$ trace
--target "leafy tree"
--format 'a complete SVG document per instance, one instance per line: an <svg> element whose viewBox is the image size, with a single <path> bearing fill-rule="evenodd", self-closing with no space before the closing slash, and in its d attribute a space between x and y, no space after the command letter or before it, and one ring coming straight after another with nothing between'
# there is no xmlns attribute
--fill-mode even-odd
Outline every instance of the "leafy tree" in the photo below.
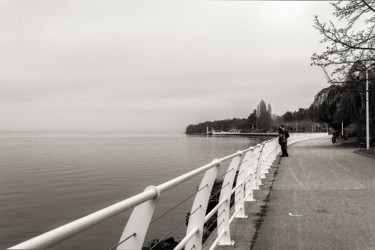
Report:
<svg viewBox="0 0 375 250"><path fill-rule="evenodd" d="M263 131L268 131L270 127L271 123L271 114L268 112L266 104L263 99L260 103L259 105L259 109L258 124L259 129Z"/></svg>
<svg viewBox="0 0 375 250"><path fill-rule="evenodd" d="M253 112L253 113L249 115L248 119L247 117L248 128L251 129L255 128L257 123L257 112L255 108Z"/></svg>
<svg viewBox="0 0 375 250"><path fill-rule="evenodd" d="M287 122L290 122L295 120L292 112L288 111L283 115L283 120Z"/></svg>
<svg viewBox="0 0 375 250"><path fill-rule="evenodd" d="M301 121L306 119L308 118L307 115L307 111L305 109L301 108L298 108L300 109L296 112L295 113L295 117L297 121Z"/></svg>
<svg viewBox="0 0 375 250"><path fill-rule="evenodd" d="M335 129L337 130L341 130L341 123L343 122L345 127L346 126L353 123L357 126L357 134L361 139L365 133L365 112L366 108L365 103L365 76L357 76L353 73L358 72L357 68L364 66L360 63L353 65L346 79L343 83L330 86L322 90L316 95L313 103L310 108L310 111L316 120L322 121L327 123ZM373 100L370 104L370 110L371 112L370 117L374 117L375 113L374 110L375 106ZM375 76L375 72L370 71L370 77ZM370 124L374 125L374 118L370 119ZM373 91L370 92L370 97L374 97ZM375 129L373 125L371 129ZM375 134L373 130L371 134Z"/></svg>
<svg viewBox="0 0 375 250"><path fill-rule="evenodd" d="M312 59L312 65L320 66L326 74L328 81L332 85L322 90L315 96L315 100L309 110L314 117L331 125L337 128L339 124L343 121L345 126L351 123L356 124L358 129L357 134L362 137L365 120L365 91L366 71L368 74L370 89L369 93L370 97L370 127L372 127L372 134L374 134L374 118L375 113L374 96L374 77L375 33L375 1L362 1L340 1L332 4L334 9L333 15L338 19L339 23L332 21L328 24L320 21L317 15L315 18L315 28L322 34L323 38L321 42L328 45L325 51L320 54L313 54Z"/></svg>
<svg viewBox="0 0 375 250"><path fill-rule="evenodd" d="M268 104L268 110L267 110L270 115L272 116L272 111L271 104Z"/></svg>

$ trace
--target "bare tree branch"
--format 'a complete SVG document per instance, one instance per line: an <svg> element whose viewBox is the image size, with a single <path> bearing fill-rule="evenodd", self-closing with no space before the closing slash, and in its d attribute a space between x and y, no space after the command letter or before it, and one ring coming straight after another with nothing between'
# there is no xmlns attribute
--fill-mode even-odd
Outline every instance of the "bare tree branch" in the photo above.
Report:
<svg viewBox="0 0 375 250"><path fill-rule="evenodd" d="M319 54L315 54L311 57L313 65L322 67L329 83L345 82L345 78L351 66L357 62L362 61L364 64L369 61L373 63L375 55L375 0L345 1L341 0L332 4L335 10L332 14L336 17L336 21L330 20L326 23L320 21L318 16L315 16L313 26L322 34L323 38L321 42L327 44L326 50ZM334 68L329 75L327 71L327 67ZM365 28L359 29L363 24ZM332 78L335 74L336 78Z"/></svg>
<svg viewBox="0 0 375 250"><path fill-rule="evenodd" d="M361 0L361 2L365 4L371 11L375 12L375 9L370 6L365 0Z"/></svg>

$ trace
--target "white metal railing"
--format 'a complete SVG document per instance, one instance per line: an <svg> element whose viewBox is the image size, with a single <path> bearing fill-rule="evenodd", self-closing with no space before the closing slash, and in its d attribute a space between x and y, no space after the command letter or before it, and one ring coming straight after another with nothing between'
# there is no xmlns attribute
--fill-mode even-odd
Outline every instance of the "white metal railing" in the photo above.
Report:
<svg viewBox="0 0 375 250"><path fill-rule="evenodd" d="M210 249L214 248L218 245L233 245L230 232L230 223L237 218L247 218L244 203L254 201L253 190L259 189L263 178L280 152L277 137L260 144L219 159L215 159L210 163L160 185L147 187L144 192L67 224L19 244L8 249L36 249L47 248L67 239L130 208L134 208L130 216L120 239L117 249L142 249L143 243L154 212L162 193L200 174L205 173L197 192L191 210L186 235L174 249L201 249L204 225L217 212L217 237ZM221 162L231 160L225 175L218 204L206 215L207 208L212 189L220 167ZM322 137L328 133L294 133L288 140L288 145L304 140ZM230 216L230 203L232 194L234 194L234 213ZM236 185L233 189L233 184L236 180Z"/></svg>

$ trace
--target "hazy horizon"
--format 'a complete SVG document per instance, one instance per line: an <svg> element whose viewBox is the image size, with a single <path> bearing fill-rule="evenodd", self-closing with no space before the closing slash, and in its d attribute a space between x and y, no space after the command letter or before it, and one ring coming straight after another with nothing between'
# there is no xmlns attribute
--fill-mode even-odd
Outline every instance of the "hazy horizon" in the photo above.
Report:
<svg viewBox="0 0 375 250"><path fill-rule="evenodd" d="M310 66L311 55L322 50L324 46L319 43L321 36L313 27L313 18L316 13L327 20L333 10L328 1L322 1L111 1L105 3L87 0L52 2L43 0L29 1L0 1L0 28L2 36L0 43L0 88L0 114L2 118L0 133L83 133L128 134L183 133L188 125L208 121L238 118L247 118L262 100L272 105L273 113L279 115L302 108L308 108L317 92L328 85L320 68Z"/></svg>

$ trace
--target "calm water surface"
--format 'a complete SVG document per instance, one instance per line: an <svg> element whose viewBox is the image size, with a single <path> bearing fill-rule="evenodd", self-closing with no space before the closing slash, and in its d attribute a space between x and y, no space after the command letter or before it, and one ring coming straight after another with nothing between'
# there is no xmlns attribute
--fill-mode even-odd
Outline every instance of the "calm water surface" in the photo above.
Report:
<svg viewBox="0 0 375 250"><path fill-rule="evenodd" d="M184 135L135 135L101 136L50 136L0 135L0 249L4 249L122 200L143 191L148 185L157 185L208 163L215 158L220 158L259 143L266 138L188 136ZM128 211L78 235L54 247L56 249L108 249L118 242L130 212ZM150 226L146 242L154 238L161 238L174 226L185 220L185 214L191 210L192 198L174 210L170 215L159 220ZM163 194L154 216L157 216L195 192L201 178L197 178ZM171 235L180 241L186 229L185 222Z"/></svg>

